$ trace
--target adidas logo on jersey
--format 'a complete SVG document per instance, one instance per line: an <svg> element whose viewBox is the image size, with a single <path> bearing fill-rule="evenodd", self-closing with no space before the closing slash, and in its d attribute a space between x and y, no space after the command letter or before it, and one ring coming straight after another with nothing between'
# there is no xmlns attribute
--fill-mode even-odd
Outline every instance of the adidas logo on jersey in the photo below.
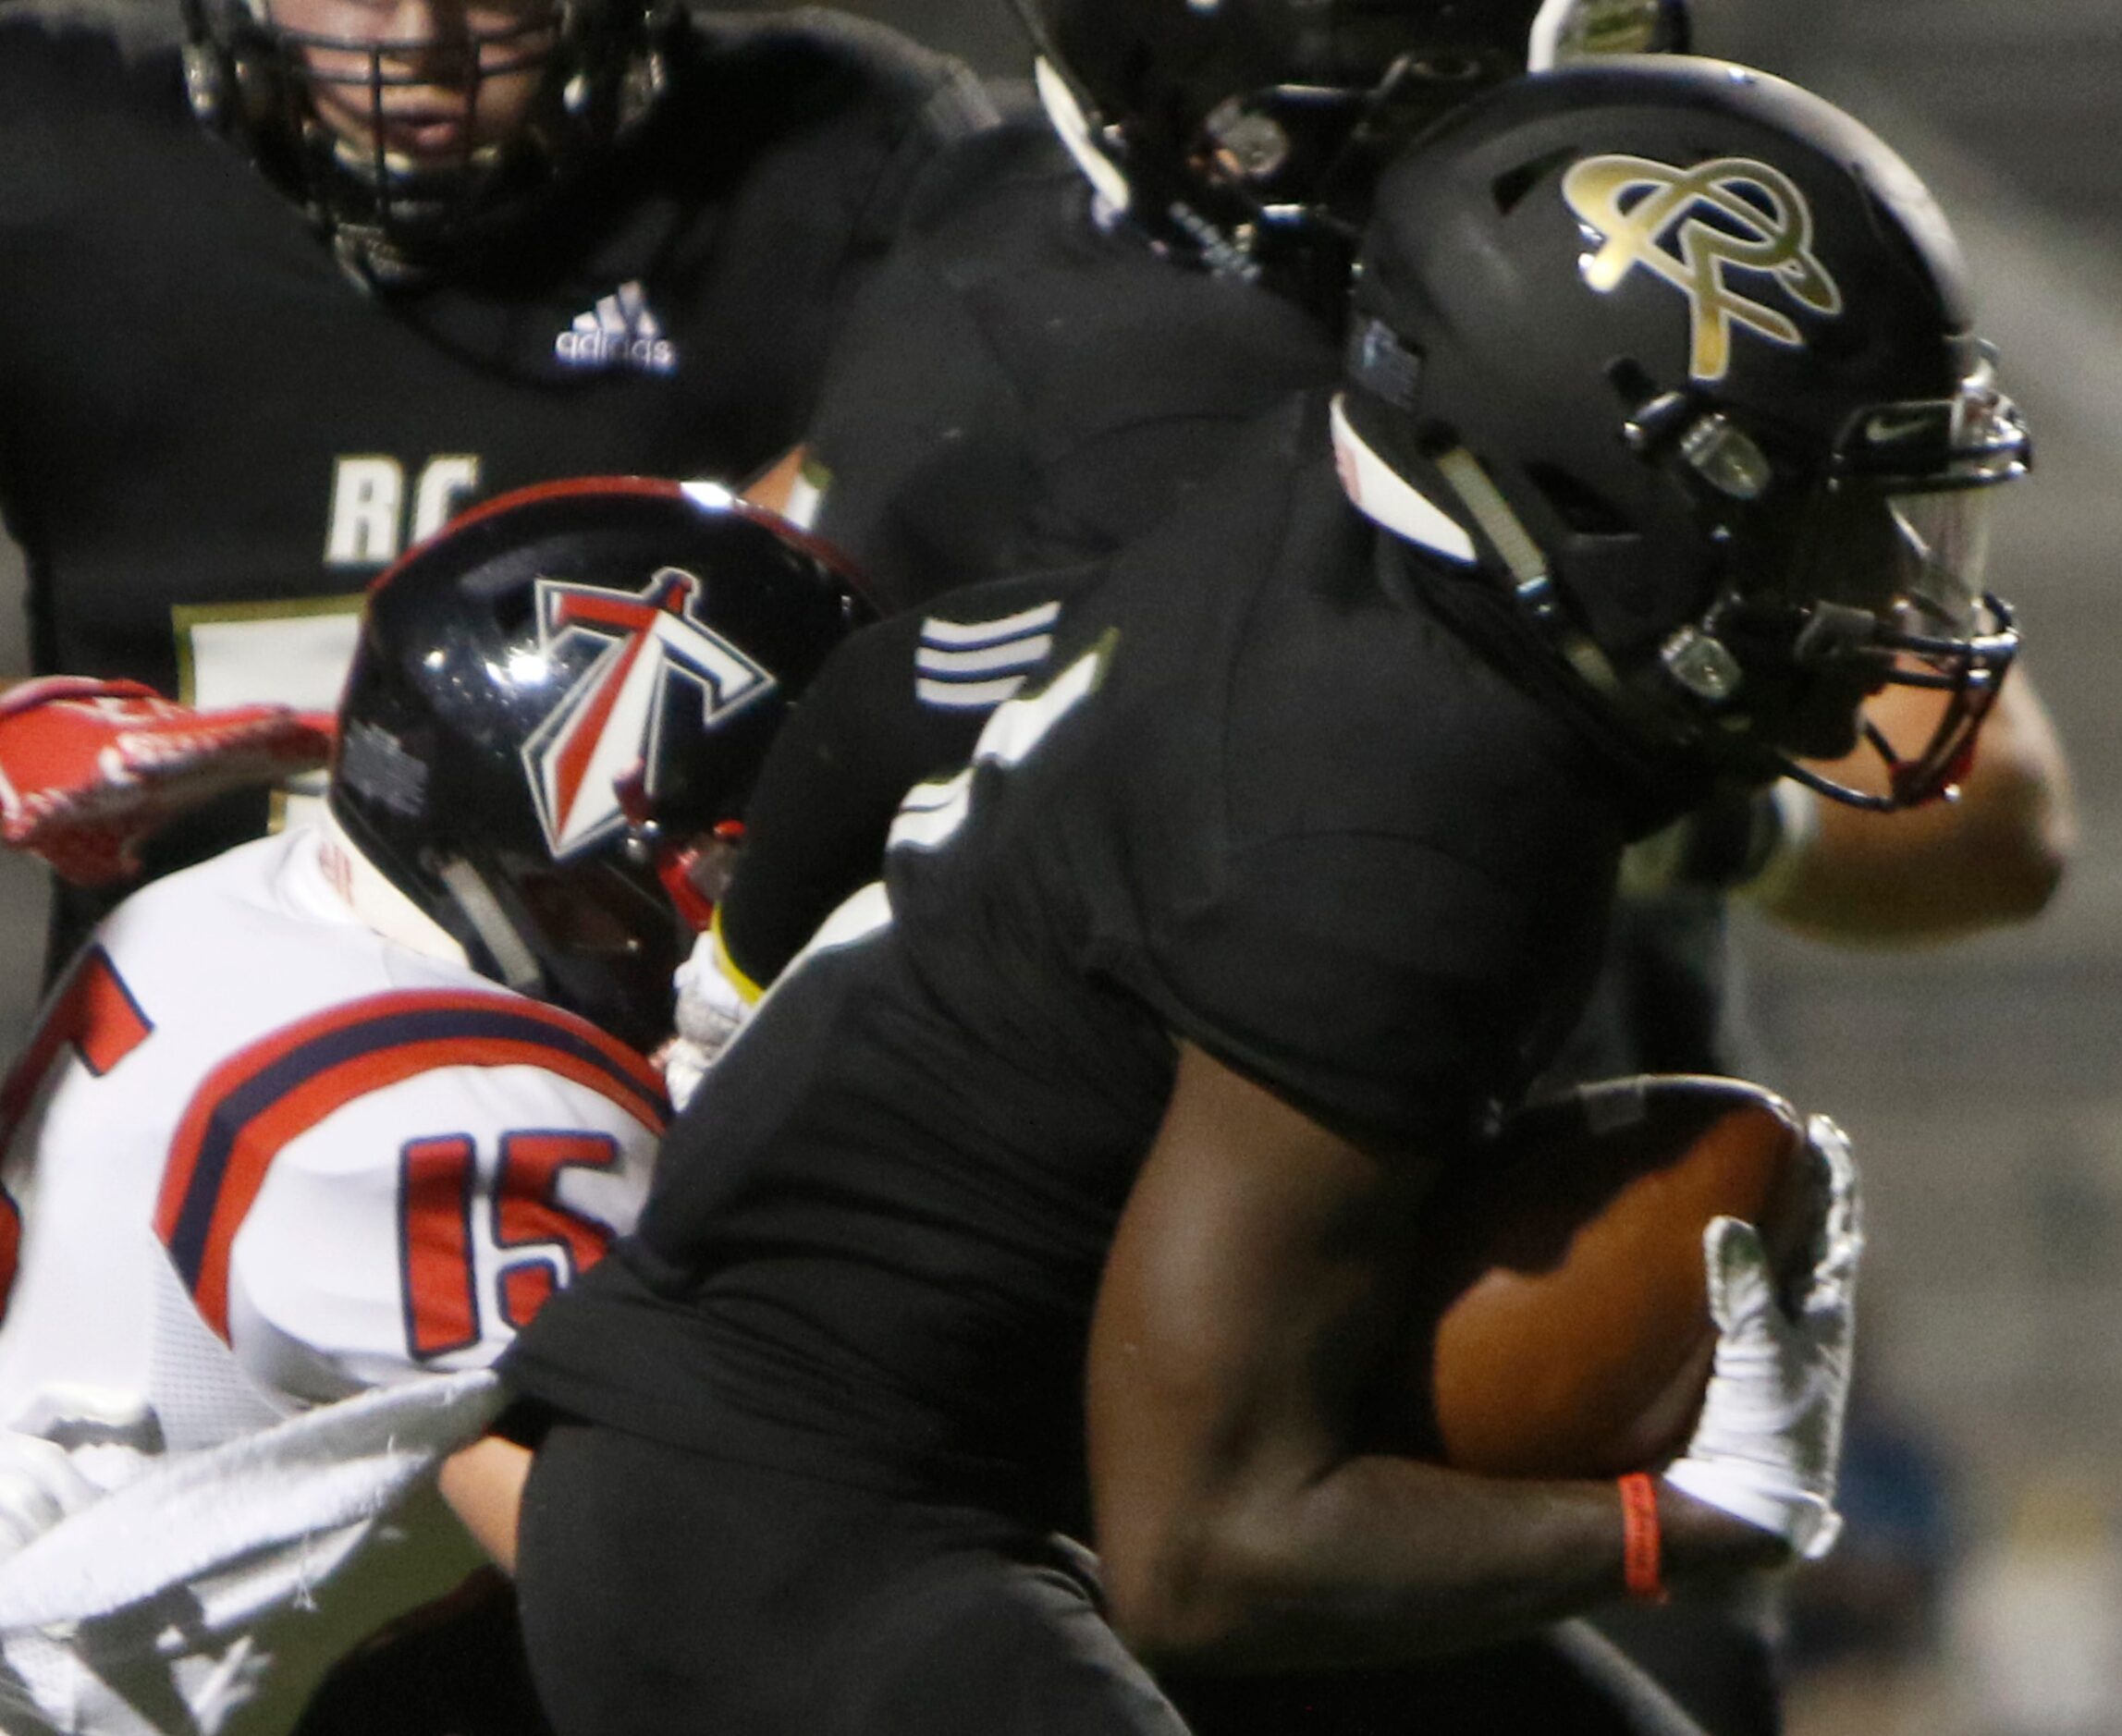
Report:
<svg viewBox="0 0 2122 1736"><path fill-rule="evenodd" d="M659 323L646 303L644 289L638 281L628 281L611 294L600 298L593 309L575 317L570 327L555 336L555 355L564 366L597 370L628 369L666 375L676 371L677 346L664 336Z"/></svg>
<svg viewBox="0 0 2122 1736"><path fill-rule="evenodd" d="M924 621L916 658L915 693L922 703L947 709L975 709L994 706L1016 693L1029 671L1045 659L1052 646L1051 629L1061 610L1059 602L1049 602L1000 618L973 622L952 622L932 617Z"/></svg>

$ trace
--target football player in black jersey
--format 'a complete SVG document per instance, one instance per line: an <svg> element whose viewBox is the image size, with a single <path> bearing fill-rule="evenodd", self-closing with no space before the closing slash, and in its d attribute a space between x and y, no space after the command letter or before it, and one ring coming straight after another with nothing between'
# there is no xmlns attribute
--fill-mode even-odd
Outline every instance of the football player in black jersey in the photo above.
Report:
<svg viewBox="0 0 2122 1736"><path fill-rule="evenodd" d="M938 146L992 117L964 69L881 28L832 15L692 17L665 0L498 0L405 7L348 0L190 0L182 42L143 46L10 5L0 15L0 510L28 559L35 669L135 680L204 708L273 700L327 711L336 699L362 588L408 546L476 498L557 475L627 471L742 482L797 439L846 299L883 252L910 185ZM150 851L156 870L264 823L262 795Z"/></svg>
<svg viewBox="0 0 2122 1736"><path fill-rule="evenodd" d="M542 1313L508 1363L542 1439L521 1502L519 1583L541 1689L562 1731L1177 1731L1195 1695L1261 1729L1645 1728L1652 1708L1605 1701L1540 1626L1617 1594L1821 1552L1830 1541L1856 1226L1842 1170L1798 1314L1784 1313L1742 1229L1711 1238L1723 1347L1698 1432L1657 1489L1663 1559L1609 1485L1488 1481L1407 1458L1372 1426L1401 1332L1409 1242L1438 1176L1480 1159L1482 1126L1520 1094L1576 1009L1624 847L1722 785L1797 776L1835 800L1862 797L1799 764L1854 749L1869 696L1913 681L1947 701L1938 728L1915 746L1874 738L1891 807L1932 800L1961 772L2017 645L2005 605L1980 587L1979 527L1990 491L2024 471L2027 436L1968 325L1950 236L1908 169L1846 116L1776 80L1714 63L1639 59L1518 81L1445 121L1388 178L1367 247L1346 392L1275 420L1201 497L1099 571L1056 624L1049 678L994 712L970 766L908 800L878 884L828 922L673 1130L639 1234ZM1067 1535L1097 1545L1099 1589Z"/></svg>
<svg viewBox="0 0 2122 1736"><path fill-rule="evenodd" d="M839 898L873 876L898 794L917 776L964 759L985 714L1044 631L1036 612L1068 593L1070 581L1012 580L993 593L936 595L939 587L1099 554L1136 534L1217 472L1249 414L1337 363L1326 334L1376 158L1390 141L1521 63L1543 66L1611 48L1677 47L1685 21L1675 6L1408 4L1295 12L1281 0L1196 7L1172 0L1036 0L1038 109L948 153L914 203L907 239L855 305L809 436L819 525L863 559L882 594L924 614L881 630L814 696L769 766L711 947L684 972L672 1089L680 1091ZM1958 801L1885 825L1787 780L1770 791L1734 791L1630 852L1601 972L1549 1075L1555 1084L1648 1071L1756 1074L1764 1069L1734 982L1725 897L1736 893L1782 923L1863 942L1936 936L2034 915L2055 888L2069 834L2067 779L2044 712L2022 672L2004 697ZM1736 1662L1745 1708L1719 1719L1730 1736L1775 1727L1767 1644L1663 1611L1628 1620L1678 1631L1688 1653L1722 1646ZM1928 728L1933 696L1901 689L1879 703L1895 730Z"/></svg>
<svg viewBox="0 0 2122 1736"><path fill-rule="evenodd" d="M1106 554L1148 527L1219 470L1249 414L1331 375L1349 241L1389 143L1514 68L1686 43L1686 12L1669 0L1552 0L1466 7L1450 0L1294 7L1287 1L1024 0L1035 38L1039 108L946 153L912 206L906 238L855 304L808 435L808 506L824 535L855 556L889 608L928 603L949 588ZM1787 783L1773 793L1731 796L1631 854L1605 973L1556 1068L1568 1080L1647 1070L1751 1072L1760 1062L1732 1013L1723 899L1735 890L1785 925L1860 942L1933 938L2037 914L2056 886L2072 833L2067 771L2044 710L2023 673L2007 691L1959 802L1887 829ZM849 806L861 775L843 756L806 788L770 774L766 790L807 813L808 840L779 827L773 874L742 867L730 938L742 973L763 983L820 916L819 894L868 878L905 761L880 750L927 746L920 772L961 758L974 729L963 689L945 703L912 706L855 757L881 769L865 803ZM1897 728L1928 728L1933 703L1909 689L1883 702ZM920 646L909 623L907 652L963 657L963 646ZM988 620L1009 607L967 601ZM847 872L820 871L837 850Z"/></svg>

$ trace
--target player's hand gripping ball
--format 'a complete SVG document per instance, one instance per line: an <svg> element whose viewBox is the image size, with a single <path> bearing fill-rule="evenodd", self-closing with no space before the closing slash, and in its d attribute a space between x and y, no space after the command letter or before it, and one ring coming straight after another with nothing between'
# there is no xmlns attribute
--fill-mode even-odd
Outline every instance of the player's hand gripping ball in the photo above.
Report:
<svg viewBox="0 0 2122 1736"><path fill-rule="evenodd" d="M1657 1466L1685 1447L1709 1376L1718 1335L1707 1300L1703 1231L1721 1214L1759 1226L1774 1270L1788 1278L1803 1271L1816 1218L1804 1126L1792 1106L1759 1087L1727 1079L1654 1076L1601 1082L1520 1114L1439 1193L1417 1253L1417 1283L1404 1413L1389 1424L1404 1451L1488 1475L1604 1477Z"/></svg>

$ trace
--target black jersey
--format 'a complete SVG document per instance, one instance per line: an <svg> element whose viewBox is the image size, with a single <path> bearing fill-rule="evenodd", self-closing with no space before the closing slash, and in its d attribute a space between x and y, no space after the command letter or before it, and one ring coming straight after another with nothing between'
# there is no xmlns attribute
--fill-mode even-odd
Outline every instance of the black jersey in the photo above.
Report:
<svg viewBox="0 0 2122 1736"><path fill-rule="evenodd" d="M888 833L903 794L918 780L950 773L969 760L991 710L1044 675L1061 612L1101 576L1096 564L970 585L858 632L828 660L772 745L747 801L745 845L717 911L724 954L750 984L770 984L838 904L880 873ZM1701 1073L1757 1076L1760 1065L1733 976L1723 893L1703 886L1618 899L1610 916L1605 958L1582 1017L1542 1076L1546 1089L1637 1073Z"/></svg>
<svg viewBox="0 0 2122 1736"><path fill-rule="evenodd" d="M542 1313L512 1359L517 1382L563 1409L681 1445L848 1479L924 1478L966 1491L993 1477L1073 1490L1085 1334L1110 1238L1170 1094L1177 1036L1192 1040L1334 1126L1451 1151L1525 1081L1567 1020L1593 960L1622 836L1640 820L1618 770L1568 719L1502 674L1397 577L1391 541L1353 513L1326 460L1322 423L1282 421L1264 449L1124 556L1065 611L1044 679L993 713L972 767L912 795L894 830L883 884L845 905L767 999L671 1134L638 1237Z"/></svg>
<svg viewBox="0 0 2122 1736"><path fill-rule="evenodd" d="M990 713L1028 681L1043 679L1061 612L1101 575L1097 565L970 585L858 632L828 659L776 739L747 801L745 843L716 915L726 957L751 984L770 984L838 904L880 873L889 831L904 792L921 779L949 774L969 760ZM1643 1072L1759 1076L1762 1065L1734 974L1723 894L1705 886L1618 899L1610 915L1604 961L1579 1021L1545 1070L1542 1090Z"/></svg>
<svg viewBox="0 0 2122 1736"><path fill-rule="evenodd" d="M371 295L346 277L292 205L190 116L175 48L126 55L102 34L18 17L0 16L0 504L30 562L33 657L39 670L136 678L202 704L266 698L328 707L337 699L360 591L408 545L472 499L559 474L639 472L736 480L765 465L800 436L813 405L819 368L857 282L883 253L920 166L992 111L962 68L885 31L828 14L712 20L675 44L667 101L622 151L501 249L421 293Z"/></svg>
<svg viewBox="0 0 2122 1736"><path fill-rule="evenodd" d="M1604 963L1583 1017L1551 1065L1548 1079L1557 1086L1640 1073L1696 1073L1762 1078L1766 1063L1751 1027L1728 924L1725 894L1711 887L1684 887L1666 892L1619 899L1613 912Z"/></svg>
<svg viewBox="0 0 2122 1736"><path fill-rule="evenodd" d="M1337 348L1326 330L1296 306L1239 280L1164 260L1126 223L1097 221L1088 187L1040 114L1027 113L938 158L911 203L904 242L862 294L831 364L807 446L826 475L817 529L857 558L888 606L905 606L965 583L1107 555L1147 530L1224 465L1246 420L1294 392L1334 378Z"/></svg>

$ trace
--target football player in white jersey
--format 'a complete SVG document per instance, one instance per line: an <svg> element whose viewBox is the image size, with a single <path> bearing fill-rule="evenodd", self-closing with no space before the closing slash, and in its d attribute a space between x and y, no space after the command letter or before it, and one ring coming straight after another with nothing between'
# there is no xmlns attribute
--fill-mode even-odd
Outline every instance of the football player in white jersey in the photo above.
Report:
<svg viewBox="0 0 2122 1736"><path fill-rule="evenodd" d="M436 1465L479 1434L498 1405L488 1363L541 1304L632 1225L668 1108L651 1051L668 1031L670 972L692 935L669 893L684 840L730 816L786 700L860 610L840 576L763 514L673 485L627 479L551 485L497 501L404 562L372 593L344 705L328 816L152 884L107 918L59 983L0 1098L0 1730L95 1733L287 1730L326 1666L381 1625L451 1590L481 1559L433 1491Z"/></svg>

